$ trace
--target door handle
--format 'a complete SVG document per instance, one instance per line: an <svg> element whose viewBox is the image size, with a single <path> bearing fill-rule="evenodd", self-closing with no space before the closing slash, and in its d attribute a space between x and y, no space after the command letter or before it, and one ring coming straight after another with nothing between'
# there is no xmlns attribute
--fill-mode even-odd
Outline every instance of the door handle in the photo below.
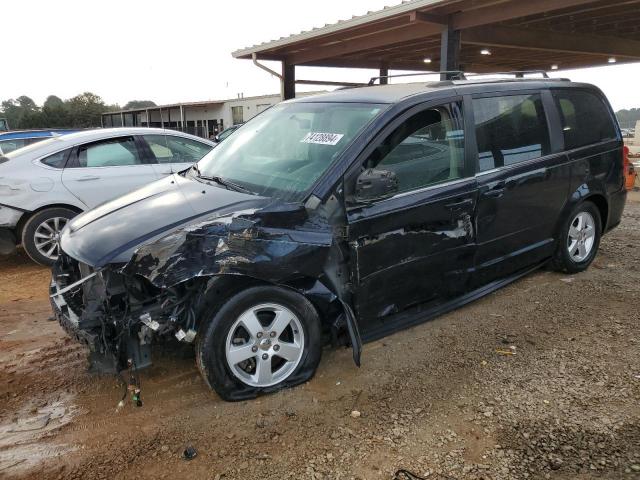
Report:
<svg viewBox="0 0 640 480"><path fill-rule="evenodd" d="M81 182L98 180L101 178L98 176L84 176L79 178L78 177L77 181Z"/></svg>
<svg viewBox="0 0 640 480"><path fill-rule="evenodd" d="M469 198L460 201L447 204L443 205L447 208L453 210L458 210L463 208L464 207L473 205L473 199Z"/></svg>

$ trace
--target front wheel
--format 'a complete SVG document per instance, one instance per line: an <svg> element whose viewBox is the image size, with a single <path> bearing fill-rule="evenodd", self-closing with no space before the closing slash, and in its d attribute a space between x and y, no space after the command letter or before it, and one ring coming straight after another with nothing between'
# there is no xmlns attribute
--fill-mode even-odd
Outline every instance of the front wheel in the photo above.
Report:
<svg viewBox="0 0 640 480"><path fill-rule="evenodd" d="M319 317L313 305L300 294L279 287L261 286L247 289L237 294L224 304L201 329L196 349L198 366L207 384L226 400L240 400L254 397L260 394L299 384L311 378L315 372L321 356L321 338Z"/></svg>
<svg viewBox="0 0 640 480"><path fill-rule="evenodd" d="M586 201L574 208L564 224L552 263L555 270L570 273L576 273L586 270L594 259L598 249L602 233L601 216L599 210L592 202Z"/></svg>

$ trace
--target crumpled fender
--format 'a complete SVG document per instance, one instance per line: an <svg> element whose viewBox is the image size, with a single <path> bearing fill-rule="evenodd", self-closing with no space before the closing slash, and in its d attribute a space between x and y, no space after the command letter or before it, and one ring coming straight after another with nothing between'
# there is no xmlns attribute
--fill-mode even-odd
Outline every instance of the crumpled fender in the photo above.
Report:
<svg viewBox="0 0 640 480"><path fill-rule="evenodd" d="M126 275L141 275L158 288L167 288L192 278L224 274L241 274L279 284L288 283L298 277L316 278L321 275L333 240L332 232L326 222L306 222L294 227L284 227L266 226L255 210L236 213L184 227L138 249L122 270Z"/></svg>

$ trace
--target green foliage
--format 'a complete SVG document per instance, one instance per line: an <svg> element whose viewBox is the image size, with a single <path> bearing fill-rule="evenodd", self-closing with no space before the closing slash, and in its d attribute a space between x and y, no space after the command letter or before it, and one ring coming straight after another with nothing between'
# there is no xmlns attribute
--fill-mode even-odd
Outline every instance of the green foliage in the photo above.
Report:
<svg viewBox="0 0 640 480"><path fill-rule="evenodd" d="M127 102L123 108L124 110L143 109L149 107L155 107L156 103L152 101L148 100L134 100Z"/></svg>
<svg viewBox="0 0 640 480"><path fill-rule="evenodd" d="M106 105L101 97L91 92L86 92L64 101L55 95L48 96L41 108L32 99L26 96L21 96L15 99L8 99L0 103L0 117L6 117L12 129L55 128L89 128L101 126L101 114L107 111L119 110L119 105Z"/></svg>

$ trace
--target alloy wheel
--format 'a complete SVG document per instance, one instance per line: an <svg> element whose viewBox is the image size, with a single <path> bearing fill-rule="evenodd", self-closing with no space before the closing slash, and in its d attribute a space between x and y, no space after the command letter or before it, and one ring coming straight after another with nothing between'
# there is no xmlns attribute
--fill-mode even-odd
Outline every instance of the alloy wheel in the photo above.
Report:
<svg viewBox="0 0 640 480"><path fill-rule="evenodd" d="M589 257L594 245L596 231L594 218L589 212L579 212L570 224L567 241L567 247L570 258L577 263L582 262Z"/></svg>
<svg viewBox="0 0 640 480"><path fill-rule="evenodd" d="M225 351L227 363L233 375L249 386L262 388L275 385L285 380L293 373L300 362L304 351L304 332L301 321L290 309L275 303L265 303L253 307L247 310L238 317L229 331L225 344Z"/></svg>

